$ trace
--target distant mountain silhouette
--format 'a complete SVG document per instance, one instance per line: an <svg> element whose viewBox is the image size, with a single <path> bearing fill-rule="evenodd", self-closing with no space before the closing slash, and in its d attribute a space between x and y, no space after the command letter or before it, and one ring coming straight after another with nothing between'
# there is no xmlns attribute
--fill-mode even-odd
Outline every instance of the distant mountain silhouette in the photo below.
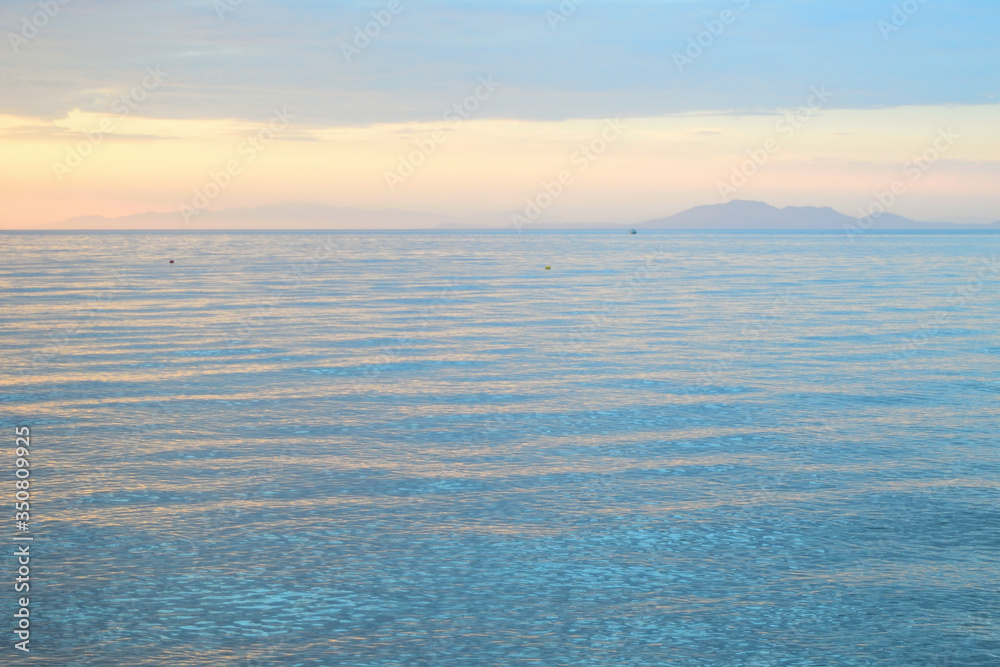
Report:
<svg viewBox="0 0 1000 667"><path fill-rule="evenodd" d="M99 216L84 216L32 228L59 230L241 230L352 229L356 230L395 229L478 229L513 230L508 212L466 218L456 218L438 214L394 209L377 210L334 206L317 203L285 202L256 207L203 211L186 222L180 212L149 212L114 218ZM637 229L744 230L843 230L852 226L858 230L858 220L827 207L795 207L777 208L762 202L735 200L724 204L698 206L671 216L638 223L566 223L541 219L527 228L540 230L579 229L613 229L633 227ZM871 219L865 231L896 230L1000 230L1000 221L987 225L920 222L889 213Z"/></svg>
<svg viewBox="0 0 1000 667"><path fill-rule="evenodd" d="M410 229L431 228L454 221L449 216L393 209L377 210L333 206L317 203L285 202L250 208L233 208L216 211L203 211L185 221L180 212L149 212L114 218L99 216L85 216L72 218L58 223L36 226L37 229L81 230L90 229L115 230L149 230L270 229L280 230L299 229Z"/></svg>
<svg viewBox="0 0 1000 667"><path fill-rule="evenodd" d="M851 226L858 228L858 220L827 207L793 207L777 208L762 202L742 200L734 200L724 204L698 206L665 218L651 220L634 225L639 229L772 230L841 230ZM866 220L868 231L887 230L897 230L1000 229L1000 222L984 225L924 222L911 220L890 212Z"/></svg>

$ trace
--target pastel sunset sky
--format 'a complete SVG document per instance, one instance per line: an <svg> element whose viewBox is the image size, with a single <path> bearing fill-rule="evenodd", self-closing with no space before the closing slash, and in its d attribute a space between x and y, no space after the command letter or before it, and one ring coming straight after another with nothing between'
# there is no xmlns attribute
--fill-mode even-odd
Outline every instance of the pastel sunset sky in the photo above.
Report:
<svg viewBox="0 0 1000 667"><path fill-rule="evenodd" d="M0 6L0 199L0 228L20 228L85 215L117 216L201 206L217 209L296 201L373 209L404 209L466 217L511 215L565 171L573 177L546 213L550 220L636 222L735 197L786 205L831 206L852 216L898 178L908 185L892 212L920 220L974 222L1000 221L1000 49L997 45L1000 5L992 0L807 2L802 0L444 1L389 0L370 2L240 0L11 0Z"/></svg>

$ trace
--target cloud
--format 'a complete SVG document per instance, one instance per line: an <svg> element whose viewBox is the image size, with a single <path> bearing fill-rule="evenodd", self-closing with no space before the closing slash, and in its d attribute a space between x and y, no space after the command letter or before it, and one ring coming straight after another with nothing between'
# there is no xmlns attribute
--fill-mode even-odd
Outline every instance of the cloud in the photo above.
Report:
<svg viewBox="0 0 1000 667"><path fill-rule="evenodd" d="M877 23L891 17L893 4L858 0L822 4L798 0L680 1L586 1L553 31L544 13L558 10L559 2L399 1L402 9L349 64L339 45L352 39L388 2L284 2L257 0L235 4L221 18L210 0L152 3L142 0L71 0L17 53L7 47L0 58L0 113L56 119L75 109L96 113L107 112L108 98L139 83L146 67L159 65L172 76L142 108L141 115L166 118L237 118L259 121L276 105L294 107L303 123L345 125L433 120L480 75L493 74L505 87L483 114L495 118L541 120L618 116L643 117L699 111L743 113L799 104L802 91L821 83L839 92L831 108L875 108L905 105L980 104L996 100L998 55L992 29L1000 23L1000 5L984 0L926 3L885 41ZM679 73L672 56L710 27L724 9L736 16L685 71ZM23 18L38 11L37 3L17 0L0 9L0 28L17 33Z"/></svg>

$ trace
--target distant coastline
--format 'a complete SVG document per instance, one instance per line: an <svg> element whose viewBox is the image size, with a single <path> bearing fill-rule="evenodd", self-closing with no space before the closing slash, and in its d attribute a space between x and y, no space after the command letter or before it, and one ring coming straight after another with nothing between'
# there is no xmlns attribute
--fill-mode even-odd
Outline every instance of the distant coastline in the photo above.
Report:
<svg viewBox="0 0 1000 667"><path fill-rule="evenodd" d="M176 212L149 212L113 218L98 216L81 216L57 222L6 231L372 231L424 231L437 230L466 231L516 231L513 225L505 223L507 214L464 220L430 213L393 209L376 210L333 206L316 203L280 203L252 208L236 208L203 212L188 223ZM523 231L598 230L635 228L641 232L645 230L836 232L859 233L912 232L1000 232L1000 221L986 224L917 221L887 212L860 219L849 216L828 207L791 207L779 208L758 201L734 200L728 203L698 206L670 216L642 221L621 221L594 223L537 222L523 227Z"/></svg>

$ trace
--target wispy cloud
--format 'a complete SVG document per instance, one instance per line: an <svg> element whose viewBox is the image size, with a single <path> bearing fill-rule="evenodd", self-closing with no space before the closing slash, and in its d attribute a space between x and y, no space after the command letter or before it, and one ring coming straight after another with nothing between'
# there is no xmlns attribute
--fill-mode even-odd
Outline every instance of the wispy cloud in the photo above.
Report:
<svg viewBox="0 0 1000 667"><path fill-rule="evenodd" d="M99 91L130 86L134 72L155 61L173 74L170 90L163 90L143 113L168 117L258 118L279 101L303 110L303 122L356 124L429 120L438 115L441 101L462 93L467 82L487 70L509 84L508 93L488 110L488 117L527 119L656 115L689 111L756 110L796 104L798 92L820 79L839 92L836 108L865 108L919 104L979 104L998 100L993 27L1000 24L1000 4L979 0L926 5L887 43L876 26L893 8L859 0L830 4L780 0L738 0L750 6L698 60L695 70L679 74L671 55L731 3L697 1L589 0L554 32L545 17L550 3L449 1L409 3L378 33L378 45L348 63L339 47L384 6L370 2L244 2L221 21L211 2L150 3L139 0L72 0L25 49L5 51L0 62L4 112L55 118L75 109L97 111L104 99ZM35 3L17 0L0 9L0 25L15 33L22 18L37 9Z"/></svg>

